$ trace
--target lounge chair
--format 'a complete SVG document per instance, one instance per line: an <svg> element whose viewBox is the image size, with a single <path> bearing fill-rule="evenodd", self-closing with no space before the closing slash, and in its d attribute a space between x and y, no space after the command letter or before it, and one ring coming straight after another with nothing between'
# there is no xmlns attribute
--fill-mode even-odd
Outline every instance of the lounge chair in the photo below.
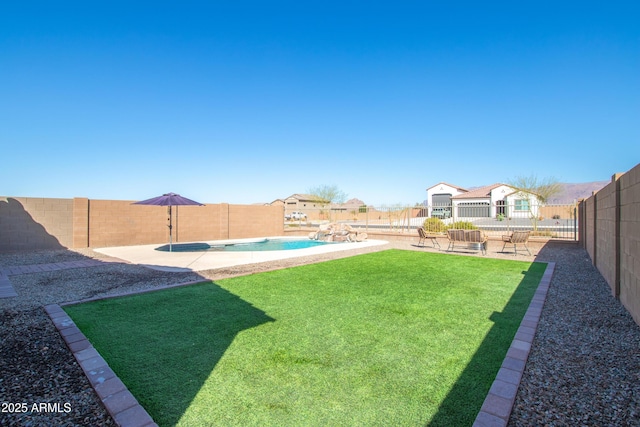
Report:
<svg viewBox="0 0 640 427"><path fill-rule="evenodd" d="M515 231L510 235L505 235L501 237L504 243L502 252L503 252L507 244L513 245L514 249L514 256L517 256L518 250L518 245L524 246L528 254L532 255L527 246L527 243L530 235L530 231Z"/></svg>
<svg viewBox="0 0 640 427"><path fill-rule="evenodd" d="M423 227L419 227L418 230L419 237L419 241L418 246L423 246L423 248L425 244L427 239L431 240L433 249L434 248L440 248L440 246L435 235L431 234L430 236L427 232Z"/></svg>

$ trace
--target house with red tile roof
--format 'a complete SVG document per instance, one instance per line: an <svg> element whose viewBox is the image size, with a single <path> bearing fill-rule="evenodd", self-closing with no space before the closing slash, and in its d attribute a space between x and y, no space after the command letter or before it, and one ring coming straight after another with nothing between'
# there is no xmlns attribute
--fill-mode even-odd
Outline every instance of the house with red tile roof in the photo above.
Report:
<svg viewBox="0 0 640 427"><path fill-rule="evenodd" d="M495 217L501 214L507 217L516 218L528 218L538 215L538 200L536 195L502 183L498 183L469 190L446 183L440 183L427 189L427 200L430 210L434 207L444 207L449 210L449 214L455 219L470 218Z"/></svg>
<svg viewBox="0 0 640 427"><path fill-rule="evenodd" d="M427 188L427 205L433 207L447 207L451 206L451 197L466 193L470 190L468 190L445 182L441 182L431 187Z"/></svg>

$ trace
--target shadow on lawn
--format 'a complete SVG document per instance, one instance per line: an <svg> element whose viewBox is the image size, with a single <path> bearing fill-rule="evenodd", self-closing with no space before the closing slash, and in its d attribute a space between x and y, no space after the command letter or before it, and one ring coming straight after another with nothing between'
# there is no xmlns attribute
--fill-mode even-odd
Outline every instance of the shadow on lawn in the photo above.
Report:
<svg viewBox="0 0 640 427"><path fill-rule="evenodd" d="M531 266L528 271L523 271L523 278L506 305L502 312L494 312L489 318L494 323L470 361L439 407L437 412L428 425L430 427L462 425L472 425L477 414L480 410L522 320L546 267L545 263L538 263ZM468 412L472 414L472 418L463 420L460 417L461 412ZM472 411L463 410L463 407L469 408L474 407ZM542 271L533 272L532 269L539 269L541 265ZM502 349L496 356L496 348Z"/></svg>
<svg viewBox="0 0 640 427"><path fill-rule="evenodd" d="M162 316L179 318L185 315L205 313L206 314L195 319L191 326L193 333L187 333L179 328L170 331L171 346L179 350L173 353L168 360L162 349L149 348L149 351L158 351L157 360L165 360L166 366L174 367L179 373L171 383L176 388L168 391L169 395L161 396L149 408L152 417L158 422L162 421L161 425L174 425L178 422L237 335L241 332L275 320L256 307L214 283L194 286L206 286L207 296L200 298L196 297L189 301L188 312L174 304L162 308ZM167 403L168 399L173 400L170 412ZM187 342L198 336L199 342ZM189 350L190 344L198 351ZM164 378L158 378L154 381L162 382Z"/></svg>
<svg viewBox="0 0 640 427"><path fill-rule="evenodd" d="M256 307L212 282L208 282L146 293L144 297L140 295L86 303L82 313L70 313L72 318L84 318L85 325L81 328L117 374L155 421L163 427L177 424L237 335L241 332L275 320Z"/></svg>

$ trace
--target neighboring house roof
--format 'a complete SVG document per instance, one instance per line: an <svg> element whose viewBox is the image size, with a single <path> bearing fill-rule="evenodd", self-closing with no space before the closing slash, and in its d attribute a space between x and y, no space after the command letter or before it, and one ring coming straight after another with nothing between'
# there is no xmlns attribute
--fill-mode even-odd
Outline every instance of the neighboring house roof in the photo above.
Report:
<svg viewBox="0 0 640 427"><path fill-rule="evenodd" d="M438 186L442 185L446 185L448 186L456 189L463 192L467 192L468 190L458 186L444 182L440 182L426 189L428 191Z"/></svg>
<svg viewBox="0 0 640 427"><path fill-rule="evenodd" d="M309 200L313 200L315 199L312 195L299 193L295 193L285 199L285 200L290 199L305 200L305 201Z"/></svg>
<svg viewBox="0 0 640 427"><path fill-rule="evenodd" d="M286 198L285 200L292 199L296 199L300 201L317 202L322 202L322 200L319 200L317 196L312 195L308 194L296 193Z"/></svg>
<svg viewBox="0 0 640 427"><path fill-rule="evenodd" d="M466 193L458 195L452 197L452 199L480 199L485 198L490 199L492 190L499 187L504 186L508 187L513 191L505 196L510 196L514 194L521 193L527 193L532 195L536 195L535 194L525 190L520 190L510 185L501 183L496 183L491 185L481 187L471 190Z"/></svg>
<svg viewBox="0 0 640 427"><path fill-rule="evenodd" d="M494 184L478 188L471 190L463 194L452 196L452 199L468 199L489 198L492 190L498 187L507 184L497 183Z"/></svg>

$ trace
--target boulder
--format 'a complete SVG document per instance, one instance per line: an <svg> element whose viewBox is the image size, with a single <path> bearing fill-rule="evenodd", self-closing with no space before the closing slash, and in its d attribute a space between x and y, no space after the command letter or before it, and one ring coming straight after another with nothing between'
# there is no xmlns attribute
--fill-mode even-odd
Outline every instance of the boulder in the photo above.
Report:
<svg viewBox="0 0 640 427"><path fill-rule="evenodd" d="M367 233L361 232L346 223L335 224L337 223L331 223L329 224L322 224L317 232L312 232L308 234L309 239L331 242L332 241L343 241L352 242L356 241L360 242L367 239Z"/></svg>

